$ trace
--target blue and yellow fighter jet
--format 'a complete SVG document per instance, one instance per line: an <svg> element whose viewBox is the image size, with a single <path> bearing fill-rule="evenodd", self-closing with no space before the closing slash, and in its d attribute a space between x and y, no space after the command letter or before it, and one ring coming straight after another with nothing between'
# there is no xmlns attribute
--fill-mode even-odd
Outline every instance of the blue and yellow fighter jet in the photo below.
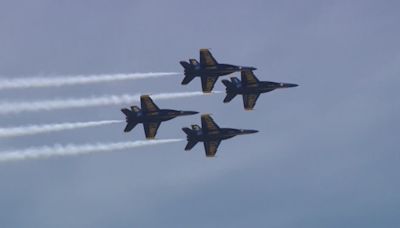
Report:
<svg viewBox="0 0 400 228"><path fill-rule="evenodd" d="M245 70L241 72L241 82L238 78L234 77L231 78L231 81L227 80L222 80L222 82L226 87L226 96L223 102L226 103L230 102L235 96L239 94L243 96L243 102L245 110L251 110L253 109L260 94L270 92L276 89L296 87L298 86L297 84L287 83L282 83L266 81L259 81L252 71Z"/></svg>
<svg viewBox="0 0 400 228"><path fill-rule="evenodd" d="M250 134L259 132L256 130L247 130L228 128L220 128L208 114L206 114L201 116L201 123L202 127L196 125L192 125L192 129L188 128L181 128L186 133L187 137L187 144L184 150L191 150L199 141L204 143L205 152L207 157L214 157L216 154L219 145L222 140L228 139L238 135Z"/></svg>
<svg viewBox="0 0 400 228"><path fill-rule="evenodd" d="M120 110L125 114L127 124L123 132L128 132L132 130L137 124L142 123L144 128L145 134L147 139L154 139L156 135L161 122L169 120L179 116L192 115L196 114L199 112L191 111L185 111L166 109L159 109L152 99L147 95L143 95L140 97L141 105L141 109L136 106L132 106L130 110L126 108Z"/></svg>
<svg viewBox="0 0 400 228"><path fill-rule="evenodd" d="M186 86L190 82L196 77L201 77L202 91L205 93L210 93L212 90L219 76L224 76L236 72L246 70L256 70L256 67L246 67L227 64L219 64L212 55L208 49L200 49L200 63L195 59L189 59L189 62L181 61L180 63L184 68L184 74L185 76L181 84Z"/></svg>

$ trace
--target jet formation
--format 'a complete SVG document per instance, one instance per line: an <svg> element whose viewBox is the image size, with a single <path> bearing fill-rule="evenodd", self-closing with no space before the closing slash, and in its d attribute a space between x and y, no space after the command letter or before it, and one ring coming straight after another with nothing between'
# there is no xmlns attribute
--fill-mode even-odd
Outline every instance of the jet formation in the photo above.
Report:
<svg viewBox="0 0 400 228"><path fill-rule="evenodd" d="M241 73L241 80L235 77L231 77L230 80L224 79L222 82L226 89L226 96L223 102L228 103L238 95L242 95L244 110L253 110L260 94L270 92L277 89L297 87L297 84L289 83L265 81L261 81L255 76L253 71L258 68L250 66L241 66L229 64L219 64L208 49L200 49L200 63L195 59L189 59L189 62L183 61L179 61L184 69L184 77L181 85L188 85L195 77L200 77L202 89L203 93L211 93L218 78L227 75L237 72ZM161 122L170 120L179 116L194 115L199 112L193 111L186 111L158 108L149 95L140 96L141 108L133 105L130 110L126 108L120 110L125 114L127 124L123 132L130 132L137 124L142 123L144 128L145 134L147 139L154 139ZM199 141L204 144L205 153L207 157L214 157L222 140L225 140L240 135L257 133L257 130L252 130L228 128L220 128L209 114L201 115L201 126L194 124L190 128L186 127L182 128L187 137L187 144L184 150L191 150Z"/></svg>

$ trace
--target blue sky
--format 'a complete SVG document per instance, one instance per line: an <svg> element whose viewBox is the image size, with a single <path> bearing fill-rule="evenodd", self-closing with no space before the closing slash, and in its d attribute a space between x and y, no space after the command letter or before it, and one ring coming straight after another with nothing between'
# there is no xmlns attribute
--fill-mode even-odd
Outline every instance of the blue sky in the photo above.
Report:
<svg viewBox="0 0 400 228"><path fill-rule="evenodd" d="M160 107L193 110L211 114L221 127L259 129L259 134L234 138L222 143L216 159L206 159L201 145L189 152L183 150L185 142L84 156L67 157L0 164L0 227L243 227L247 226L280 228L287 227L399 227L400 219L398 130L400 126L399 84L400 66L399 2L395 1L142 1L6 1L0 2L0 76L10 78L43 75L60 75L112 73L182 71L178 61L198 56L198 48L210 48L219 62L257 66L256 75L263 80L298 83L299 87L261 95L254 112L244 112L239 98L228 104L222 104L223 94L218 95L158 101ZM58 88L0 91L1 101L22 101L110 94L198 91L201 83L197 80L186 86L181 86L182 75L169 78L153 79ZM122 133L123 124L110 126L1 140L0 151L35 146L72 143L113 142L144 139L140 126L129 134ZM123 119L119 106L102 107L0 116L0 126L112 119ZM199 116L190 116L163 123L157 138L184 138L181 127L200 122ZM215 89L222 90L223 84L218 82Z"/></svg>

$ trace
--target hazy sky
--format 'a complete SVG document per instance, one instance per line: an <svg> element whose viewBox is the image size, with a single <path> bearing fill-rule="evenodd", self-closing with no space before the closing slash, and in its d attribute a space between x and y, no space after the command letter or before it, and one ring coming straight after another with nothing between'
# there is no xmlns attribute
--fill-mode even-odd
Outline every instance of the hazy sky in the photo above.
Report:
<svg viewBox="0 0 400 228"><path fill-rule="evenodd" d="M190 152L184 151L185 142L99 154L5 163L0 164L0 227L82 228L93 227L261 227L277 228L400 227L400 147L398 143L400 124L399 80L400 74L400 3L396 1L207 1L83 1L59 0L16 1L0 0L0 75L4 78L84 74L182 71L179 61L198 56L198 48L210 48L219 62L256 66L256 75L262 80L298 83L299 87L261 95L254 112L244 112L240 96L228 104L222 104L224 94L158 101L159 107L193 110L211 114L221 127L234 127L260 130L258 134L238 137L222 142L216 159L207 159L200 143ZM187 86L180 86L183 75L166 78L41 89L0 91L0 101L33 101L52 98L77 98L107 94L175 92L201 90L198 78ZM123 134L124 123L102 127L1 140L0 150L20 149L32 146L75 143L115 142L144 139L141 125L128 134ZM0 116L0 127L34 124L112 119L123 119L118 106L113 106ZM157 134L160 139L185 137L181 127L200 123L200 116L187 116L164 123ZM222 83L218 82L215 89L224 90Z"/></svg>

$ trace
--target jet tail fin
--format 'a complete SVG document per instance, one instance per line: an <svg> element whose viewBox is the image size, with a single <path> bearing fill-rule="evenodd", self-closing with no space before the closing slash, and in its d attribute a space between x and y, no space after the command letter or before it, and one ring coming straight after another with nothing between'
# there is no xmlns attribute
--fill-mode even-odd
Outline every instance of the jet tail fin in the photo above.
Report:
<svg viewBox="0 0 400 228"><path fill-rule="evenodd" d="M226 96L223 102L226 103L230 102L237 94L235 91L235 87L236 87L234 83L228 80L224 79L223 81L222 79L222 83L226 86Z"/></svg>
<svg viewBox="0 0 400 228"><path fill-rule="evenodd" d="M187 134L187 141L188 141L186 146L185 148L186 152L188 150L190 150L198 143L198 139L197 141L192 135L196 132L195 131L189 128L186 127L181 129Z"/></svg>
<svg viewBox="0 0 400 228"><path fill-rule="evenodd" d="M231 77L231 81L230 81L226 79L222 80L222 83L225 85L226 89L231 89L240 88L241 86L241 82L238 78L234 77Z"/></svg>
<svg viewBox="0 0 400 228"><path fill-rule="evenodd" d="M134 113L136 113L140 111L140 108L136 106L131 106L131 107L130 111L128 108L125 108L121 109L121 112L125 114L126 118L127 117L133 114Z"/></svg>
<svg viewBox="0 0 400 228"><path fill-rule="evenodd" d="M185 68L184 73L185 76L182 82L181 83L182 85L186 85L190 83L194 78L195 77L191 72L193 68L193 64L187 63L189 62L181 61L180 60L180 64L184 67L184 70Z"/></svg>
<svg viewBox="0 0 400 228"><path fill-rule="evenodd" d="M125 108L121 109L121 112L126 116L126 120L127 124L124 130L124 132L128 132L132 130L138 123L134 118L132 121L132 117L137 115L135 114L141 110L136 106L131 106L131 109Z"/></svg>
<svg viewBox="0 0 400 228"><path fill-rule="evenodd" d="M195 59L189 59L189 62L184 61L180 61L180 63L184 69L190 70L191 69L199 65L199 62Z"/></svg>

